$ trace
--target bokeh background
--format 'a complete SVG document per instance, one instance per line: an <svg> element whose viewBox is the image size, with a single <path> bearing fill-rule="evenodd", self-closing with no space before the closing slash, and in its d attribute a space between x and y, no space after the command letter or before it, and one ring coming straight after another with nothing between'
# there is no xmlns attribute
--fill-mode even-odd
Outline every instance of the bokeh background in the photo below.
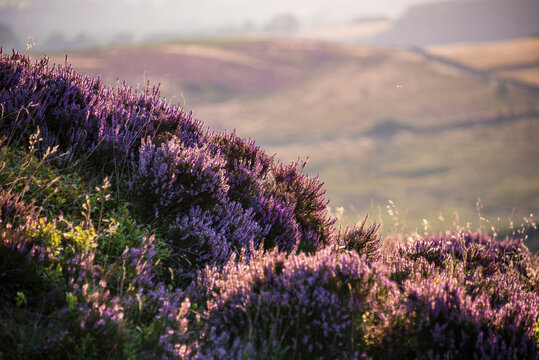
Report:
<svg viewBox="0 0 539 360"><path fill-rule="evenodd" d="M269 153L284 162L310 158L305 171L324 180L332 212L345 224L356 222L368 214L371 220L382 221L384 234L411 234L416 231L440 231L468 226L502 234L526 228L530 248L539 248L537 233L531 225L539 205L539 0L362 0L277 0L270 2L239 0L201 0L197 1L159 0L0 0L0 44L6 52L13 48L37 58L47 54L53 63L64 64L66 60L82 74L101 77L109 87L123 81L142 90L147 85L160 85L162 94L172 103L179 103L213 130L236 131L239 136L252 138Z"/></svg>

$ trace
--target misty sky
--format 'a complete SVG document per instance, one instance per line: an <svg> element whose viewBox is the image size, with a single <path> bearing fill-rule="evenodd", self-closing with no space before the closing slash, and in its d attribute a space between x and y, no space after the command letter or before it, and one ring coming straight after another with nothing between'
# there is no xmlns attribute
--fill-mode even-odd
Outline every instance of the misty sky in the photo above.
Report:
<svg viewBox="0 0 539 360"><path fill-rule="evenodd" d="M394 18L400 15L410 5L434 0L274 0L270 1L254 0L78 0L0 0L0 23L9 24L18 32L25 36L30 35L39 40L53 33L59 33L73 37L82 32L92 36L109 37L119 33L129 33L138 37L167 32L192 33L200 31L211 30L228 25L239 26L250 20L255 25L263 24L276 15L287 13L297 16L303 24L312 26L318 23L322 24L362 17L385 15Z"/></svg>

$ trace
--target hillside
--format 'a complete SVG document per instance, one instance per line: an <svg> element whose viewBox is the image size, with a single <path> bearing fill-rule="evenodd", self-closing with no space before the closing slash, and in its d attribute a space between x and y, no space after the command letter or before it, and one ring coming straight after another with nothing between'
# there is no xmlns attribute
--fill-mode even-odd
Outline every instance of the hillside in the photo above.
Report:
<svg viewBox="0 0 539 360"><path fill-rule="evenodd" d="M179 103L194 110L194 116L216 130L235 129L241 136L253 138L270 153L287 162L309 157L306 171L324 180L332 208L344 207L344 223L355 223L367 213L383 223L383 232L388 234L405 230L412 232L427 220L431 229L440 230L470 223L502 231L539 211L539 148L534 138L539 126L537 112L539 101L537 93L512 85L509 81L511 74L483 71L468 72L457 66L443 63L412 51L369 47L344 46L308 41L261 39L237 39L192 43L159 44L70 54L69 60L78 71L93 76L102 73L105 84L114 85L117 79L125 79L132 85L161 82L162 93L173 103ZM539 60L535 48L536 40L532 38L490 44L461 46L473 53L477 64L484 59L493 59L491 48L522 49L494 58L504 62L504 69ZM399 230L394 227L395 219L386 212L389 199L400 208ZM479 197L484 205L480 215L492 223L478 222L476 203ZM452 47L432 48L433 55L446 56ZM51 61L64 63L64 55L56 55ZM464 57L448 57L452 59L467 66Z"/></svg>
<svg viewBox="0 0 539 360"><path fill-rule="evenodd" d="M527 37L529 38L514 39L505 41L469 44L457 44L434 46L427 48L429 53L447 59L451 60L463 65L487 73L485 74L508 80L516 80L539 88L539 37Z"/></svg>
<svg viewBox="0 0 539 360"><path fill-rule="evenodd" d="M539 344L539 255L528 250L522 232L504 238L465 228L442 234L425 233L403 240L399 235L382 241L378 224L365 221L353 227L338 227L328 208L321 182L304 174L304 162L282 163L253 143L232 133L210 130L179 107L168 104L152 86L136 91L128 86L108 88L98 79L81 76L69 66L49 67L47 57L34 61L20 54L0 54L0 338L0 357L8 359L98 359L237 359L374 358L381 359L467 356L536 359Z"/></svg>
<svg viewBox="0 0 539 360"><path fill-rule="evenodd" d="M413 6L406 11L392 26L389 30L374 37L373 42L380 45L403 46L424 46L465 42L480 42L495 41L536 35L539 31L539 24L537 20L539 13L539 3L534 0L514 0L510 1L502 0L447 0L443 1L430 1Z"/></svg>

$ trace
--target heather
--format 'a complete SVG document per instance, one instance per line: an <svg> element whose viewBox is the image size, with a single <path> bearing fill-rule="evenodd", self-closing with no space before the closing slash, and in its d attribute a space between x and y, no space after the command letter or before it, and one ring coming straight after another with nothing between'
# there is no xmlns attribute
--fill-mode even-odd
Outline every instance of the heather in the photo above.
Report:
<svg viewBox="0 0 539 360"><path fill-rule="evenodd" d="M340 254L329 248L310 256L303 253L289 256L274 251L256 258L246 265L229 264L222 270L208 269L200 275L196 286L190 290L193 299L202 296L208 299L201 317L205 319L203 336L198 339L199 352L202 357L212 358L219 357L221 352L233 357L266 358L340 358L359 357L380 334L378 329L383 327L396 293L395 285L386 278L383 271L355 252Z"/></svg>
<svg viewBox="0 0 539 360"><path fill-rule="evenodd" d="M379 224L364 221L348 229L338 226L328 210L322 182L305 174L302 160L286 165L269 156L251 140L242 139L234 132L213 132L177 106L171 105L159 96L159 88L132 89L125 85L106 89L99 80L80 76L67 65L49 65L46 58L33 62L22 54L0 54L0 354L6 358L183 358L187 359L422 358L537 358L539 335L539 259L526 247L523 237L502 238L466 229L451 233L426 235L409 242L382 238Z"/></svg>

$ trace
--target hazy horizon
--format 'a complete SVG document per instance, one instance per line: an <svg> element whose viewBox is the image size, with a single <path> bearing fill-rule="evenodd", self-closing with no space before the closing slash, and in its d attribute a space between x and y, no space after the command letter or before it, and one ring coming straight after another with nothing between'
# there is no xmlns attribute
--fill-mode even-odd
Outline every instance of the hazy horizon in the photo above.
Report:
<svg viewBox="0 0 539 360"><path fill-rule="evenodd" d="M0 0L0 24L10 25L20 37L33 37L38 44L44 42L51 36L60 34L72 39L82 34L101 40L110 40L117 36L131 36L135 41L162 34L175 34L179 36L190 36L214 31L224 27L263 26L279 15L292 15L305 26L312 26L348 22L356 18L379 16L397 18L411 5L435 1L431 0L369 0L358 2L351 0L296 0L292 1L276 0L270 3L262 3L243 0L224 1L220 0L202 0L195 2L164 0L118 0L113 2L101 0L50 0L46 1L34 0Z"/></svg>

